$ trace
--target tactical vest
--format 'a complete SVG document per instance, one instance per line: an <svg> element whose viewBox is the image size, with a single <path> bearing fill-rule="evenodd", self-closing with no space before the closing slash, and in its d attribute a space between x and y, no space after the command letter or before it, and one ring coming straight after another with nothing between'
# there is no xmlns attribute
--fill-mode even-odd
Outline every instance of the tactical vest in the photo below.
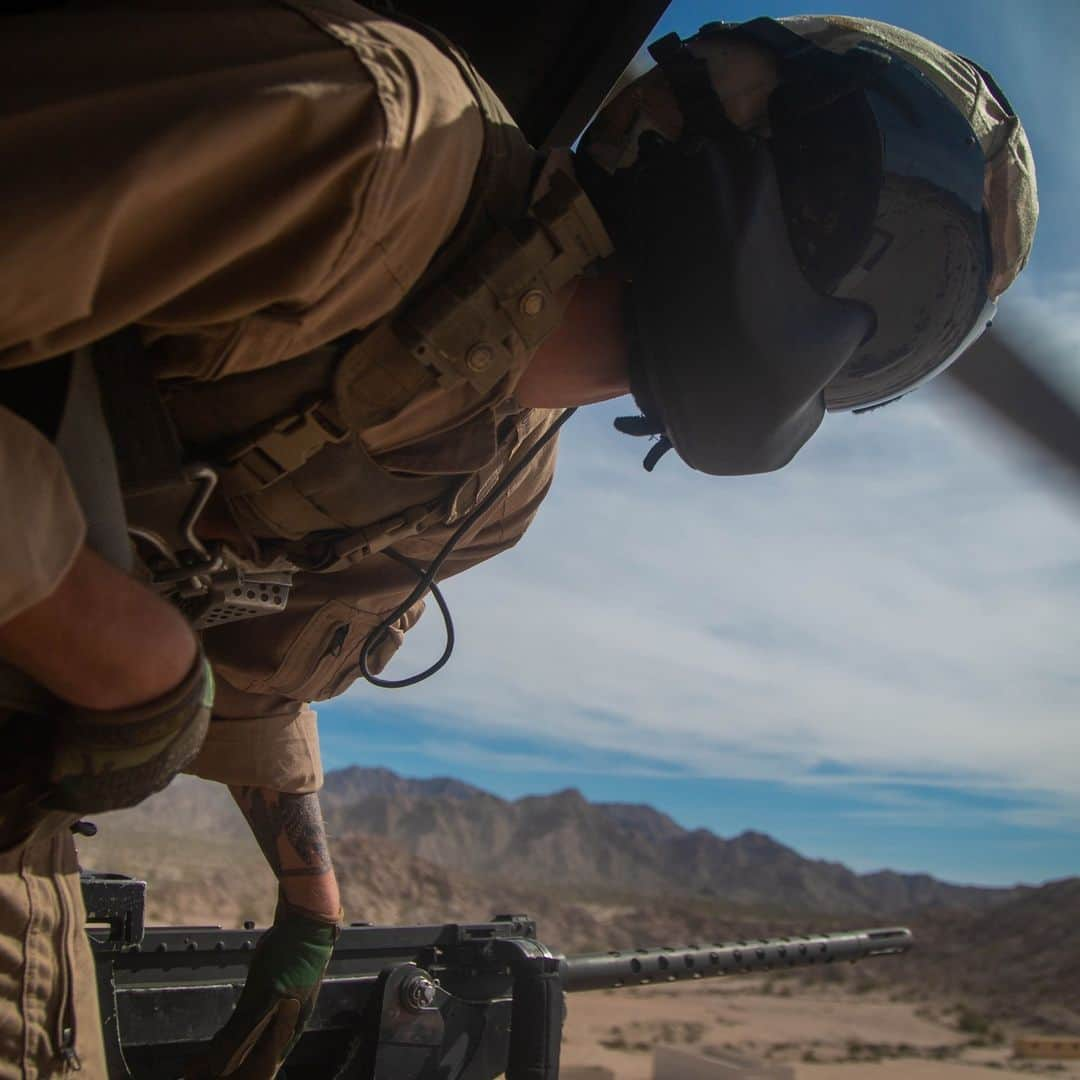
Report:
<svg viewBox="0 0 1080 1080"><path fill-rule="evenodd" d="M562 287L611 251L610 241L589 201L569 174L552 172L549 191L530 205L541 161L499 101L461 52L434 32L418 26L455 63L477 101L484 123L483 149L471 193L455 231L401 305L375 325L275 366L207 382L164 384L164 397L188 459L211 464L234 516L266 544L264 554L285 569L334 570L434 525L450 523L466 515L496 482L516 449L531 434L526 425L509 420L498 426L490 460L470 473L388 471L372 459L357 436L391 418L424 391L467 383L495 409L510 395L506 385L563 317ZM162 523L139 518L147 510L129 499L128 512L133 528L155 529Z"/></svg>

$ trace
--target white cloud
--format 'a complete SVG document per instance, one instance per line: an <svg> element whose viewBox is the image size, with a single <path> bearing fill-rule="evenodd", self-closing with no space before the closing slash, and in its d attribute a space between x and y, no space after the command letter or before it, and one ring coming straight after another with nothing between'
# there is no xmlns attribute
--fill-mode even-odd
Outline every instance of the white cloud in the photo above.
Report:
<svg viewBox="0 0 1080 1080"><path fill-rule="evenodd" d="M639 756L690 773L872 788L884 779L1028 794L1028 804L986 819L1060 825L1080 822L1080 671L1080 494L1064 484L1062 470L994 425L947 388L935 384L897 405L862 418L833 417L791 468L767 477L719 480L692 474L670 455L650 477L638 465L646 446L607 431L614 408L589 409L567 429L557 487L520 548L446 585L460 635L457 657L436 679L393 699L443 721L470 744L494 733L550 742L555 762L578 748ZM1052 30L1072 6L1042 3L1036 12L997 4L992 20L957 17L949 25L972 35L972 50L997 72L1027 123L1043 184L1042 250L1059 256L1077 248L1071 208L1080 167L1080 103L1061 89L1075 35ZM1080 274L1040 258L1038 242L1031 267L1004 300L1002 321L1080 393ZM395 666L410 671L441 649L439 621L430 611ZM934 815L933 807L882 807L879 812ZM843 766L834 776L815 770L823 760ZM487 764L512 768L519 759L492 758Z"/></svg>
<svg viewBox="0 0 1080 1080"><path fill-rule="evenodd" d="M1072 395L1075 401L1080 402L1080 272L1070 268L1055 272L1032 273L1021 278L1007 296L1008 304L1003 303L1000 324L1009 331L1015 341L1029 349L1033 361L1052 376L1058 378Z"/></svg>
<svg viewBox="0 0 1080 1080"><path fill-rule="evenodd" d="M566 438L557 489L520 548L446 586L459 631L459 655L437 679L394 701L449 718L468 737L492 732L645 757L698 774L808 781L822 759L882 777L934 776L944 783L1001 784L1017 790L1068 791L1080 783L1079 684L1075 666L1080 595L1080 505L1044 483L1028 453L1017 463L1008 439L951 407L948 393L930 390L867 418L834 417L791 469L766 477L719 480L692 474L670 456L651 477L639 470L640 445L607 431L606 411L576 419ZM427 617L428 649L436 650L437 620Z"/></svg>

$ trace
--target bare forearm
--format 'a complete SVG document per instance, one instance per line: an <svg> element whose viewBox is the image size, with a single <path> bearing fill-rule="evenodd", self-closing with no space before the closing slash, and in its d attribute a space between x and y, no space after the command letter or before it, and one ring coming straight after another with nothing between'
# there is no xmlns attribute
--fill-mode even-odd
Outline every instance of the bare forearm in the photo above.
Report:
<svg viewBox="0 0 1080 1080"><path fill-rule="evenodd" d="M123 708L148 702L175 687L191 669L196 653L195 639L180 613L143 586L84 546L59 585L43 600L0 626L0 659L13 664L63 700L82 707L103 710Z"/></svg>
<svg viewBox="0 0 1080 1080"><path fill-rule="evenodd" d="M336 917L340 911L340 895L329 852L324 824L317 794L294 795L256 787L230 787L236 802L244 814L261 849L279 882L282 893L291 904L328 917Z"/></svg>

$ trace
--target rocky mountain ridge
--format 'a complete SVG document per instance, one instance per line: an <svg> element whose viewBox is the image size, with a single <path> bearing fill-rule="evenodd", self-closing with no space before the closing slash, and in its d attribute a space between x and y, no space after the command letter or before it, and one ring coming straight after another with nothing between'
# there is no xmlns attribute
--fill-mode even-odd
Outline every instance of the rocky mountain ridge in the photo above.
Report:
<svg viewBox="0 0 1080 1080"><path fill-rule="evenodd" d="M473 876L557 885L561 881L569 893L583 889L712 898L736 905L785 911L888 916L926 907L953 907L980 912L1024 894L1024 889L995 889L950 884L922 874L904 874L888 871L859 875L840 863L806 858L764 833L748 831L727 840L705 829L687 829L650 806L620 803L591 803L576 789L508 801L451 778L410 780L386 770L355 767L329 772L321 799L329 827L338 834L359 832L385 838L417 857Z"/></svg>
<svg viewBox="0 0 1080 1080"><path fill-rule="evenodd" d="M995 892L993 907L929 906L900 915L783 911L772 901L756 908L734 904L724 894L636 893L624 887L617 896L575 892L573 877L558 873L546 882L522 880L512 875L476 877L460 866L440 865L412 854L390 839L353 830L336 836L331 843L347 919L389 924L484 920L497 911L526 911L538 921L541 941L568 952L851 928L861 923L905 921L915 931L918 947L900 963L871 967L823 969L815 976L850 979L859 992L872 984L912 1000L970 1001L997 1021L1022 1022L1040 1030L1080 1034L1080 985L1074 960L1080 952L1080 877L1023 890ZM224 788L185 777L136 809L99 816L100 835L79 841L81 862L88 867L141 876L150 882L147 916L151 923L238 925L249 917L264 926L272 917L277 884ZM686 830L652 818L646 807L615 811L615 816L653 840L679 839ZM940 895L940 881L886 873L890 889L899 877L902 896ZM761 834L750 834L747 878L760 873L762 857L783 846ZM392 776L352 778L350 784L378 784L408 801L411 782ZM494 796L455 789L443 802L503 807ZM529 802L525 819L545 809L542 797ZM805 859L802 872L812 877L816 864Z"/></svg>
<svg viewBox="0 0 1080 1080"><path fill-rule="evenodd" d="M472 880L540 886L557 894L618 902L622 896L696 899L722 907L776 912L777 916L810 916L820 913L869 920L893 920L913 911L946 907L981 914L1025 895L1030 888L998 889L950 884L925 874L903 874L887 870L859 875L841 863L807 858L768 835L751 830L727 839L704 829L687 829L648 805L588 802L576 789L508 801L452 778L408 779L387 770L353 767L328 773L321 799L333 843L358 834L384 840L411 856ZM183 777L163 793L124 815L106 815L100 822L107 837L113 820L125 821L125 830L169 836L186 833L198 844L224 846L250 843L247 827L224 788Z"/></svg>

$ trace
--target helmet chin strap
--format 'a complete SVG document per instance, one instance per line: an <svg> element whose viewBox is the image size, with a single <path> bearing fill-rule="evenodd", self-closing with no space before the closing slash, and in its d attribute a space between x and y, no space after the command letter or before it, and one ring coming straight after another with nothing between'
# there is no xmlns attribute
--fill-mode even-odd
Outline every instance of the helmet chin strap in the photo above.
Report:
<svg viewBox="0 0 1080 1080"><path fill-rule="evenodd" d="M645 415L617 417L614 421L614 426L619 432L633 436L660 436L647 453L643 461L643 467L648 472L652 472L658 462L673 446L666 434L662 434L662 428L658 428L656 422L648 420Z"/></svg>
<svg viewBox="0 0 1080 1080"><path fill-rule="evenodd" d="M628 371L631 390L635 403L640 411L640 415L619 417L614 420L615 430L634 437L653 437L658 439L647 453L643 461L644 470L651 473L662 457L674 447L666 432L661 415L650 395L648 379L643 367L641 344L637 334L633 306L632 289L628 289L623 307L623 320L628 344Z"/></svg>

